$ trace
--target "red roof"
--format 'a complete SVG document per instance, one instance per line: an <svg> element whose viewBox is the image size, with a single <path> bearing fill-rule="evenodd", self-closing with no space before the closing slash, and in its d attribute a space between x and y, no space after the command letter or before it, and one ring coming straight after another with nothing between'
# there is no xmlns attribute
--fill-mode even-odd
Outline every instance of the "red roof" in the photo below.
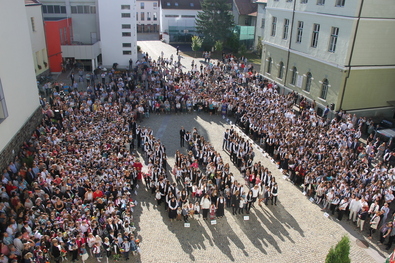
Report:
<svg viewBox="0 0 395 263"><path fill-rule="evenodd" d="M252 13L257 11L257 4L252 2L251 0L234 0L235 5L236 5L240 15L248 15Z"/></svg>
<svg viewBox="0 0 395 263"><path fill-rule="evenodd" d="M36 5L41 5L41 3L37 0L24 0L25 2L25 6Z"/></svg>

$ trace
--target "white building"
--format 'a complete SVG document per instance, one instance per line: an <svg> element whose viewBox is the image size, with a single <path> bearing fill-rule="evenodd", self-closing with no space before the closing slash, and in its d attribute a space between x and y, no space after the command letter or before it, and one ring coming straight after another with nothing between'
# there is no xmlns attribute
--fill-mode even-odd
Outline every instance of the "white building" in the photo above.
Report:
<svg viewBox="0 0 395 263"><path fill-rule="evenodd" d="M267 1L269 0L257 0L256 2L258 6L257 11L257 15L255 29L255 36L254 49L257 49L258 45L258 42L262 42L264 38L264 33L266 18L266 11Z"/></svg>
<svg viewBox="0 0 395 263"><path fill-rule="evenodd" d="M37 1L33 0L25 0L26 12L29 25L30 23L29 31L30 37L32 44L32 50L34 65L35 72L37 76L43 73L49 69L48 61L47 48L45 38L44 26L43 19L41 3Z"/></svg>
<svg viewBox="0 0 395 263"><path fill-rule="evenodd" d="M196 34L196 28L195 20L199 11L201 11L201 5L199 0L161 0L160 3L160 32L169 34L170 42L190 42L191 36Z"/></svg>
<svg viewBox="0 0 395 263"><path fill-rule="evenodd" d="M341 109L349 111L357 111L361 114L365 114L369 111L388 113L392 115L389 101L395 101L395 94L393 86L395 79L395 54L394 50L395 40L395 5L393 1L381 0L316 0L312 1L302 0L269 0L266 9L266 22L262 64L261 71L268 78L278 83L287 90L294 90L310 100L315 100L320 108L332 104L336 110Z"/></svg>
<svg viewBox="0 0 395 263"><path fill-rule="evenodd" d="M160 24L159 9L159 1L157 0L136 0L136 13L137 33L158 33L159 31Z"/></svg>
<svg viewBox="0 0 395 263"><path fill-rule="evenodd" d="M41 113L36 82L36 78L32 53L30 36L29 32L31 25L28 18L24 1L6 0L2 0L0 11L0 23L3 25L13 25L11 26L0 26L0 36L6 36L1 39L0 44L0 56L1 58L0 69L0 163L1 167L10 160L20 147L23 141L30 138L31 134L38 124Z"/></svg>
<svg viewBox="0 0 395 263"><path fill-rule="evenodd" d="M136 23L136 4L135 0L122 0L115 2L111 0L99 0L99 19L100 23L101 45L103 66L107 67L111 67L114 63L118 63L120 67L127 67L131 58L134 63L137 59L137 46Z"/></svg>

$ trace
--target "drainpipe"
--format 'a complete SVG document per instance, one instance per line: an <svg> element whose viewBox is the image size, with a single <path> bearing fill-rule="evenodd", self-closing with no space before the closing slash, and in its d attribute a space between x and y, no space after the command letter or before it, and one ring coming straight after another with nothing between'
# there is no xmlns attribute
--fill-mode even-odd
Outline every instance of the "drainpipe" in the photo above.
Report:
<svg viewBox="0 0 395 263"><path fill-rule="evenodd" d="M338 107L339 110L342 109L342 105L344 98L345 91L350 74L352 65L351 64L353 53L354 51L357 34L361 17L362 10L364 2L364 0L361 0L360 7L359 9L357 22L355 31L354 32L353 42L351 47L351 51L348 63L346 66L348 69L347 75L345 79L341 97L340 103Z"/></svg>
<svg viewBox="0 0 395 263"><path fill-rule="evenodd" d="M284 86L286 86L288 71L289 71L289 67L290 51L292 43L292 39L293 31L294 21L296 5L296 1L297 0L293 1L293 9L291 23L291 30L289 38L289 42L287 54L286 67L286 69L284 77Z"/></svg>

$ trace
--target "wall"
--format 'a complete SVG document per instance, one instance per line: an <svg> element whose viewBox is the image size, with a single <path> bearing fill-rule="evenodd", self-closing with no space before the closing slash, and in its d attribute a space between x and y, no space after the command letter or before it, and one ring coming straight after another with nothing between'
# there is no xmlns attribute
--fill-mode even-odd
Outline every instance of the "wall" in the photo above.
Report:
<svg viewBox="0 0 395 263"><path fill-rule="evenodd" d="M356 42L352 59L351 65L395 65L395 19L361 19L358 29L357 34Z"/></svg>
<svg viewBox="0 0 395 263"><path fill-rule="evenodd" d="M98 8L100 24L101 40L102 64L106 67L111 67L113 63L118 63L121 68L128 67L130 58L135 62L137 59L137 46L136 23L135 13L136 8L134 0L124 0L115 2L111 0L100 0L98 3ZM121 10L121 5L130 5L130 10ZM130 24L132 29L122 29L122 24ZM123 37L121 32L131 32L131 37ZM129 13L132 15L128 18L125 18L120 15L123 13ZM122 43L131 43L131 47L123 48ZM131 51L131 55L124 55L123 51Z"/></svg>
<svg viewBox="0 0 395 263"><path fill-rule="evenodd" d="M7 8L0 8L0 24L5 25L13 25L0 27L0 55L2 63L0 63L0 78L3 89L9 116L0 123L0 152L3 152L7 145L29 119L34 111L39 107L38 91L36 83L36 78L34 70L34 63L32 55L31 44L29 33L29 26L27 22L27 18L24 1L6 0L2 0L2 6L7 6ZM15 138L21 143L23 138Z"/></svg>
<svg viewBox="0 0 395 263"><path fill-rule="evenodd" d="M71 33L69 29L72 27L72 22L71 18L67 18L69 19L64 19L56 21L44 21L45 28L47 45L48 49L48 54L49 64L51 72L61 72L62 66L61 68L62 58L60 29L65 30L66 28L66 37L63 44L71 44Z"/></svg>
<svg viewBox="0 0 395 263"><path fill-rule="evenodd" d="M29 5L31 6L26 6L27 22L29 26L29 30L30 38L32 42L32 51L34 62L34 66L36 75L39 75L49 69L47 50L45 38L44 25L42 16L41 5ZM34 22L34 32L32 25L32 17ZM41 69L37 66L40 65Z"/></svg>
<svg viewBox="0 0 395 263"><path fill-rule="evenodd" d="M356 68L350 72L350 77L347 83L347 87L345 91L343 106L344 109L357 109L361 108L384 107L390 106L386 101L395 101L395 90L394 86L395 80L395 67L379 67L375 69L370 68L360 69Z"/></svg>

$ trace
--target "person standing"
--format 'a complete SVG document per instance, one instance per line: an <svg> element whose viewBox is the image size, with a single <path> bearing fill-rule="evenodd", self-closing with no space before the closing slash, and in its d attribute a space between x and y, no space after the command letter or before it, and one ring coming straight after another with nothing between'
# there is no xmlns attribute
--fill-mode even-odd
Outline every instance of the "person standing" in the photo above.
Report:
<svg viewBox="0 0 395 263"><path fill-rule="evenodd" d="M177 211L178 203L174 195L173 195L171 199L171 200L168 201L169 215L170 221L173 221L177 216Z"/></svg>
<svg viewBox="0 0 395 263"><path fill-rule="evenodd" d="M231 198L232 214L235 215L237 214L237 211L239 207L239 191L234 192Z"/></svg>
<svg viewBox="0 0 395 263"><path fill-rule="evenodd" d="M275 207L276 206L278 194L278 187L277 183L274 183L274 184L271 189L271 193L272 199L271 197L272 206L274 202Z"/></svg>
<svg viewBox="0 0 395 263"><path fill-rule="evenodd" d="M216 207L217 209L216 214L218 218L222 218L224 215L224 209L226 201L225 198L221 195L218 199L216 203Z"/></svg>
<svg viewBox="0 0 395 263"><path fill-rule="evenodd" d="M202 199L200 203L203 215L203 219L206 220L207 220L208 215L211 203L210 196L207 194L205 194L205 195Z"/></svg>
<svg viewBox="0 0 395 263"><path fill-rule="evenodd" d="M180 147L184 147L185 140L184 137L186 133L185 129L183 128L185 127L181 127L180 132L179 130L180 138Z"/></svg>

